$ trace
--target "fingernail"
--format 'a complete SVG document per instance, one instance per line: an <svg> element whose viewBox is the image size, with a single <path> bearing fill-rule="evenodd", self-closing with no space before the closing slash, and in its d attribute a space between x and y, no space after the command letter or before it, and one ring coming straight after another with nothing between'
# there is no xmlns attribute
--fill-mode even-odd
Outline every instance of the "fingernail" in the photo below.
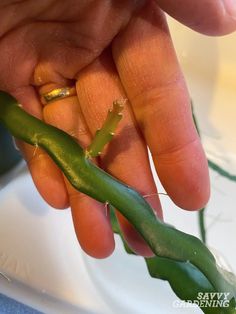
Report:
<svg viewBox="0 0 236 314"><path fill-rule="evenodd" d="M223 0L224 5L227 12L227 13L235 19L236 19L236 0Z"/></svg>

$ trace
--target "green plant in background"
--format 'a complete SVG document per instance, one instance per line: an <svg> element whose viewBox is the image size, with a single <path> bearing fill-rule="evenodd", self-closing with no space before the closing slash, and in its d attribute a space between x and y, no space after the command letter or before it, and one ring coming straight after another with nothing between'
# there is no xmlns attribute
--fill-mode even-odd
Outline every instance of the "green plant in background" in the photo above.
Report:
<svg viewBox="0 0 236 314"><path fill-rule="evenodd" d="M221 176L227 178L228 180L236 182L236 175L234 175L228 172L222 168L212 161L208 159L208 164L209 168L216 172ZM198 217L200 233L201 238L204 243L206 243L206 235L205 218L206 208L202 208L198 213ZM201 136L200 131L194 111L193 103L191 100L191 103L193 118L195 126L199 135L200 136Z"/></svg>
<svg viewBox="0 0 236 314"><path fill-rule="evenodd" d="M208 164L209 168L216 172L221 176L226 178L231 181L236 182L236 175L234 175L222 168L212 161L208 159ZM205 215L207 208L202 208L198 213L198 217L200 233L201 238L204 243L208 242L207 241L207 237L205 223Z"/></svg>
<svg viewBox="0 0 236 314"><path fill-rule="evenodd" d="M113 135L115 126L120 118L121 103L116 102L113 109L105 123L105 128L99 131L89 149L84 151L76 141L66 133L31 116L21 109L14 98L4 92L0 92L0 120L14 136L32 145L39 146L45 150L59 166L74 187L84 193L103 203L108 203L111 208L113 230L121 235L113 209L114 207L123 214L143 237L156 256L145 260L151 276L168 281L179 298L185 300L196 300L198 292L228 292L229 307L205 307L201 309L206 313L236 313L236 280L234 275L218 266L214 257L207 247L197 238L180 231L158 219L150 206L140 194L130 187L125 185L98 167L91 161L90 156L96 156L111 137L107 134ZM131 251L125 244L126 250Z"/></svg>

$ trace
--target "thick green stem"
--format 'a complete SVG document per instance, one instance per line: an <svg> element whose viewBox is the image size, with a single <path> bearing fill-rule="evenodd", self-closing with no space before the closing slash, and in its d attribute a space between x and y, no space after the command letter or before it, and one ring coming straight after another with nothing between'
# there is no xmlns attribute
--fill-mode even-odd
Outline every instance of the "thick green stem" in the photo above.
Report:
<svg viewBox="0 0 236 314"><path fill-rule="evenodd" d="M151 207L140 194L130 187L123 184L96 166L88 159L80 146L66 133L31 116L22 110L17 104L16 100L7 94L2 92L0 94L0 120L10 131L15 136L31 144L42 147L53 159L57 163L71 183L75 188L84 193L103 203L107 202L116 208L129 220L140 233L147 242L157 256L171 259L182 262L189 262L198 268L207 278L214 288L218 291L226 291L231 293L231 298L236 297L235 285L226 280L217 266L213 256L200 240L193 236L184 233L160 221L155 215Z"/></svg>
<svg viewBox="0 0 236 314"><path fill-rule="evenodd" d="M145 258L146 265L147 265L149 273L151 277L160 279L168 281L172 289L180 299L186 302L198 303L201 298L201 295L208 296L215 292L215 290L206 277L195 267L191 263L187 262L179 262L169 259L156 256L151 258ZM206 306L202 305L201 308L202 311L207 314L231 314L236 312L233 305L226 304L230 306L225 307L225 300L223 295L220 301L216 295L215 300L222 302L216 307ZM112 227L113 231L120 236L124 246L125 251L129 254L135 255L135 253L130 249L123 236L117 219L115 213L115 209L110 205L110 215ZM176 300L175 303L179 304L178 300Z"/></svg>

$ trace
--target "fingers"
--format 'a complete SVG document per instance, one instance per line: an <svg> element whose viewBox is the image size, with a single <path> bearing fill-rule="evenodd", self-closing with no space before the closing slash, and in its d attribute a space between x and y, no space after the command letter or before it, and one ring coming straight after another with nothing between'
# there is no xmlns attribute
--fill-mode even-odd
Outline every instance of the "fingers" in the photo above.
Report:
<svg viewBox="0 0 236 314"><path fill-rule="evenodd" d="M101 156L100 166L123 182L135 188L143 195L152 193L156 193L156 189L149 165L146 146L137 128L134 118L127 102L123 113L123 117L119 124L118 128L112 141L108 145ZM122 99L126 97L124 93L112 61L110 53L106 52L95 62L80 72L77 84L77 91L81 109L91 132L94 135L97 129L101 127L114 100L118 99ZM119 220L126 239L134 251L139 254L146 256L152 255L150 250L141 238L123 216L118 215ZM157 195L153 200L153 207L161 216L161 207Z"/></svg>
<svg viewBox="0 0 236 314"><path fill-rule="evenodd" d="M133 108L136 118L151 151L158 175L168 194L178 206L188 209L195 209L200 208L207 202L209 195L209 182L207 162L198 136L192 120L188 93L172 45L164 17L154 3L143 9L130 23L124 32L118 36L113 45L113 53L120 77Z"/></svg>
<svg viewBox="0 0 236 314"><path fill-rule="evenodd" d="M45 201L54 208L61 209L67 208L69 205L69 200L68 195L64 181L61 172L51 159L44 151L37 147L33 147L27 144L20 142L19 146L27 163L30 172L35 185L38 191Z"/></svg>
<svg viewBox="0 0 236 314"><path fill-rule="evenodd" d="M232 32L236 29L236 2L231 0L201 0L197 1L193 0L155 0L161 8L170 15L189 27L199 32L210 35L223 35Z"/></svg>
<svg viewBox="0 0 236 314"><path fill-rule="evenodd" d="M69 197L69 202L71 207L73 220L76 234L81 246L85 252L91 256L98 258L103 258L109 256L114 249L114 239L113 234L107 213L104 205L79 192L72 187L65 178L65 181ZM90 143L91 137L88 129L81 113L77 96L71 96L48 104L44 107L43 112L44 120L48 123L53 125L63 130L72 136L79 140L80 144L85 147ZM40 93L44 93L60 86L49 84L40 89Z"/></svg>
<svg viewBox="0 0 236 314"><path fill-rule="evenodd" d="M76 191L68 182L68 189L70 197L70 203L72 212L72 216L75 230L78 240L83 250L89 255L96 258L103 258L107 257L112 254L115 246L114 237L109 218L109 214L105 205L100 203L85 195Z"/></svg>
<svg viewBox="0 0 236 314"><path fill-rule="evenodd" d="M74 224L76 233L81 246L88 254L97 258L102 258L111 254L114 248L114 237L104 205L97 202L83 195L75 190L64 178L60 170L43 150L37 147L33 147L20 141L19 145L28 164L32 177L37 188L44 199L52 206L58 208L65 208L71 205ZM79 108L77 97L67 98L45 106L42 114L42 106L34 89L30 87L26 89L20 89L13 94L29 113L40 118L44 115L44 120L49 123L62 129L71 135L79 139L81 144L87 146L89 138L88 130L85 125L80 119ZM49 89L59 87L54 84L49 84L39 89L42 94Z"/></svg>
<svg viewBox="0 0 236 314"><path fill-rule="evenodd" d="M35 146L34 147L28 144L18 141L18 145L27 163L33 180L40 194L45 200L49 204L54 207L60 209L68 207L69 203L68 195L66 189L66 187L61 172L48 155L42 150L39 147ZM14 92L13 91L13 96L20 102L26 111L35 116L42 119L42 106L34 89L35 88L28 86L30 87L21 88Z"/></svg>

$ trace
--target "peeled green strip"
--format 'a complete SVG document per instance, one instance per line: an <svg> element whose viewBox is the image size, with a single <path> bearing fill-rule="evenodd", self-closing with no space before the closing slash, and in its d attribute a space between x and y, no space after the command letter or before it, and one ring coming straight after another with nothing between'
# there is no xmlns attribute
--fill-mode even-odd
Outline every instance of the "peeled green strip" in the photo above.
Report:
<svg viewBox="0 0 236 314"><path fill-rule="evenodd" d="M201 241L195 237L179 231L157 219L150 205L133 189L123 184L93 164L90 160L86 158L82 149L68 134L29 115L20 108L14 98L4 92L0 92L0 120L10 131L15 136L33 145L39 146L45 149L62 170L73 186L80 191L103 203L107 202L119 210L134 226L140 233L147 242L157 256L164 257L179 261L189 262L196 266L208 279L213 286L218 291L226 291L231 293L232 297L236 298L236 287L225 279L217 267L214 257Z"/></svg>

